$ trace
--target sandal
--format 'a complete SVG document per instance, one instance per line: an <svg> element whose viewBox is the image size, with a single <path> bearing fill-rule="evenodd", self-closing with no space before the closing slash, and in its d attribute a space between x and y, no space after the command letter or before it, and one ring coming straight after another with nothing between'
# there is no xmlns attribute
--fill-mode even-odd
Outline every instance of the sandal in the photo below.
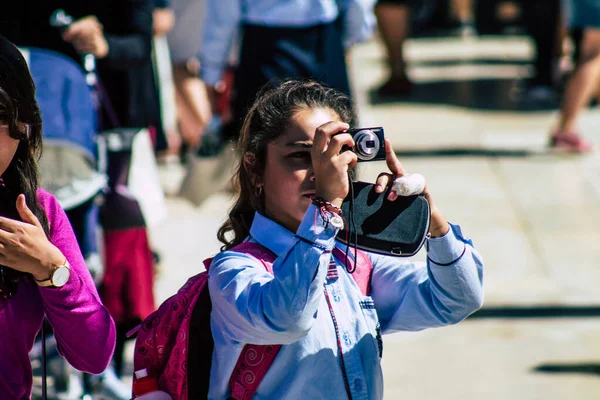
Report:
<svg viewBox="0 0 600 400"><path fill-rule="evenodd" d="M558 131L551 136L550 147L559 150L563 150L574 153L578 153L582 154L591 152L593 148L592 144L576 133L567 133L562 131Z"/></svg>

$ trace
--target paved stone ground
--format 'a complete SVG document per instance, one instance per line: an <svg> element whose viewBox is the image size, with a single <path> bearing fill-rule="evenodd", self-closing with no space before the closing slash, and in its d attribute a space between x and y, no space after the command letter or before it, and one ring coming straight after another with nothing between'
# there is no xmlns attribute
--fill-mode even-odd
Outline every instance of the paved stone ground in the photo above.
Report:
<svg viewBox="0 0 600 400"><path fill-rule="evenodd" d="M516 101L517 77L531 73L527 60L531 54L530 43L520 38L477 40L415 40L408 43L407 53L412 63L410 74L418 84L414 96L402 101L372 103L369 92L384 76L381 47L374 41L357 47L351 52L352 81L363 125L383 125L407 169L425 174L438 206L450 220L461 224L485 259L486 300L484 310L460 325L415 333L401 333L385 337L384 364L387 399L450 400L487 399L549 400L600 399L600 230L600 163L598 155L579 157L553 155L543 148L556 115L555 103L544 106ZM215 232L224 219L231 197L226 193L214 193L199 208L176 196L168 197L169 219L151 229L152 240L163 256L162 272L155 288L159 302L174 293L189 276L202 270L202 260L219 250ZM581 123L585 135L600 144L597 128L600 115L595 109L584 112ZM182 172L173 167L161 169L166 189L175 193ZM361 180L371 180L383 166L379 164L361 168ZM498 61L482 63L481 59Z"/></svg>

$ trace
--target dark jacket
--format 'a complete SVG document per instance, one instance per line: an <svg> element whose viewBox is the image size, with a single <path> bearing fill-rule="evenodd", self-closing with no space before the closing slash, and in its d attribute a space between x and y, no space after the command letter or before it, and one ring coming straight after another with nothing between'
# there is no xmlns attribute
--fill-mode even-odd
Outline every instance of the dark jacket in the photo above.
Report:
<svg viewBox="0 0 600 400"><path fill-rule="evenodd" d="M71 44L63 41L58 31L49 25L50 16L57 9L63 9L68 14L77 19L90 15L95 15L102 25L109 45L109 54L97 62L98 73L107 95L117 115L119 124L124 127L153 127L157 130L160 150L165 147L161 121L159 97L152 62L152 11L155 3L150 0L21 0L18 18L4 19L0 24L0 33L19 46L51 49L67 55L81 63L81 57L75 51ZM103 111L102 129L109 129L114 127Z"/></svg>

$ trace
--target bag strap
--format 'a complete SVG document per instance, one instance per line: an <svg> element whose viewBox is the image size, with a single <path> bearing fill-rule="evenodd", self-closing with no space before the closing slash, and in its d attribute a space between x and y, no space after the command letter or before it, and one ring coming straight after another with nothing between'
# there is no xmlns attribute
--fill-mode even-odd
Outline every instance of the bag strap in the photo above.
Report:
<svg viewBox="0 0 600 400"><path fill-rule="evenodd" d="M260 345L246 344L242 350L229 381L230 398L234 400L249 400L253 397L281 348L281 345ZM357 251L357 262L351 257L346 257L346 253L335 246L331 253L348 268L348 263L356 264L354 271L351 275L359 287L362 294L366 296L370 293L370 279L373 267L368 255L361 251ZM277 256L264 246L253 242L245 242L237 246L233 250L251 255L261 261L269 273L273 274L272 265Z"/></svg>
<svg viewBox="0 0 600 400"><path fill-rule="evenodd" d="M370 259L366 253L360 250L356 251L357 260L353 260L353 251L345 252L335 245L332 251L333 256L339 260L347 269L353 271L350 275L354 279L363 295L367 297L370 293L370 286L373 267Z"/></svg>
<svg viewBox="0 0 600 400"><path fill-rule="evenodd" d="M282 345L260 345L246 344L243 349L237 361L229 381L230 395L233 400L249 400L252 398L278 353ZM231 249L238 252L248 254L261 261L269 273L273 274L272 264L276 260L277 256L265 247L257 243L251 242L245 242Z"/></svg>

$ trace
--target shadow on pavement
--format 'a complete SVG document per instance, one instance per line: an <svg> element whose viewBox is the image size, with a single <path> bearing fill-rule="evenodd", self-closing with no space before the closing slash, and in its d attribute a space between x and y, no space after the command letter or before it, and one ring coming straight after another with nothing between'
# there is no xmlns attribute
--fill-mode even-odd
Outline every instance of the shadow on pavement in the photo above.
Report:
<svg viewBox="0 0 600 400"><path fill-rule="evenodd" d="M600 364L585 363L579 364L544 364L537 366L532 370L536 372L549 373L555 374L558 373L583 374L600 375Z"/></svg>
<svg viewBox="0 0 600 400"><path fill-rule="evenodd" d="M550 111L558 109L560 105L558 96L537 99L529 97L525 94L521 82L516 79L500 79L490 78L488 79L464 80L452 80L429 82L421 82L415 83L410 94L403 96L380 96L373 89L369 93L370 103L374 105L387 104L399 104L403 103L420 104L450 105L483 111L498 111L531 112Z"/></svg>
<svg viewBox="0 0 600 400"><path fill-rule="evenodd" d="M470 156L489 157L527 157L541 154L539 151L535 151L523 149L493 149L477 147L468 148L470 147L450 148L437 148L396 151L396 155L403 158L410 157L437 157L441 156L454 157Z"/></svg>
<svg viewBox="0 0 600 400"><path fill-rule="evenodd" d="M532 306L528 307L514 306L485 307L471 315L468 319L509 319L532 318L581 318L600 317L600 306Z"/></svg>

